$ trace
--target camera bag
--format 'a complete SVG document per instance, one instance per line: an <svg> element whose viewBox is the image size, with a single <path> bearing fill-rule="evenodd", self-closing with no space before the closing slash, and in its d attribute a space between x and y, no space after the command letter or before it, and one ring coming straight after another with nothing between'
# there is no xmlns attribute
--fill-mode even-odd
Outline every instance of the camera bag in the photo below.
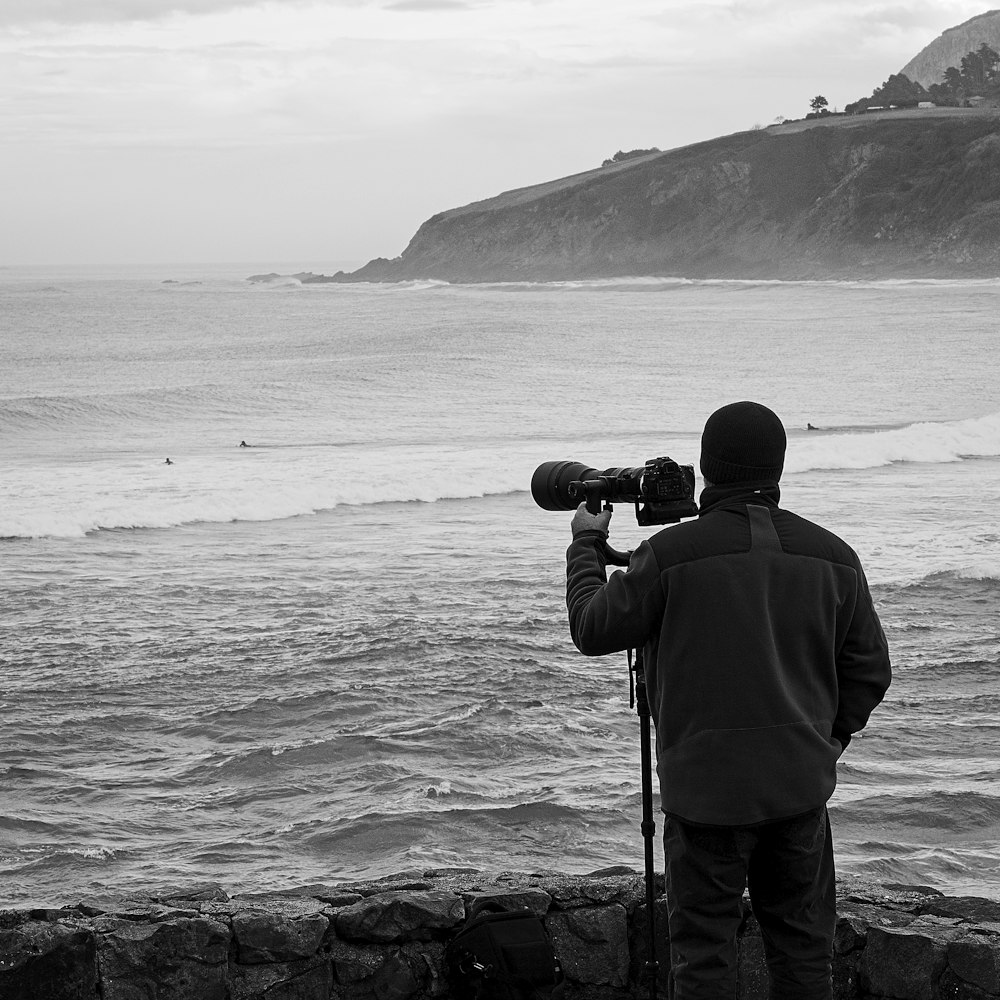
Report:
<svg viewBox="0 0 1000 1000"><path fill-rule="evenodd" d="M466 922L445 949L451 991L456 1000L538 1000L561 997L564 989L564 975L548 934L540 918L531 909L505 910L493 901L485 901L473 907Z"/></svg>

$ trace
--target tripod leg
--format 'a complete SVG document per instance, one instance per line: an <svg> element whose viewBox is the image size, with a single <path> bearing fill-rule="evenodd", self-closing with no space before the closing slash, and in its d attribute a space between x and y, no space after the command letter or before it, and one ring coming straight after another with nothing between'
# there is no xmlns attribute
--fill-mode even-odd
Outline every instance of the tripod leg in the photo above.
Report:
<svg viewBox="0 0 1000 1000"><path fill-rule="evenodd" d="M641 831L644 841L644 848L647 918L647 960L644 967L650 1000L656 1000L658 969L656 942L655 891L655 878L653 844L656 826L653 816L650 724L651 718L644 678L642 650L637 650L635 665L635 686L637 714L640 720L640 738L642 794L642 818Z"/></svg>

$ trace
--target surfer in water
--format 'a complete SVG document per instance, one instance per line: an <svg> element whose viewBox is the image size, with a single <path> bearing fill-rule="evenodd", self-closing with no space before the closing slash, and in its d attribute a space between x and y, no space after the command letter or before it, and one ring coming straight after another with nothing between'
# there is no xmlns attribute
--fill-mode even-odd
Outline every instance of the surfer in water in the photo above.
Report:
<svg viewBox="0 0 1000 1000"><path fill-rule="evenodd" d="M246 440L241 440L240 444L239 445L240 448L244 448L249 447L245 441Z"/></svg>
<svg viewBox="0 0 1000 1000"><path fill-rule="evenodd" d="M170 465L174 464L171 459L167 457L164 464L169 465Z"/></svg>

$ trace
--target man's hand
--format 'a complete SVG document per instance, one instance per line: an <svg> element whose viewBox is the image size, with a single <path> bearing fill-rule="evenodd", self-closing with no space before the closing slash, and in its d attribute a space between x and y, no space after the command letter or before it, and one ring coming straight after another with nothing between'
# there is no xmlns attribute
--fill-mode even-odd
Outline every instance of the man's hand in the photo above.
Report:
<svg viewBox="0 0 1000 1000"><path fill-rule="evenodd" d="M582 503L578 506L571 523L571 529L574 537L583 531L598 531L607 539L609 532L609 523L613 512L607 508L597 515L591 514L587 509L586 503Z"/></svg>

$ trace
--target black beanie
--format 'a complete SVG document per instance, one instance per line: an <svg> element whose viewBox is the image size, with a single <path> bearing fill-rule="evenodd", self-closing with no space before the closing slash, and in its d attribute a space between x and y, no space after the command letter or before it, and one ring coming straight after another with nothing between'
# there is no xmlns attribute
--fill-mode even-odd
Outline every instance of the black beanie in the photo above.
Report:
<svg viewBox="0 0 1000 1000"><path fill-rule="evenodd" d="M786 436L782 423L775 413L765 406L754 402L744 401L727 405L717 410L708 418L703 433L700 465L703 478L713 484L722 484L779 479L782 471L786 444Z"/></svg>

